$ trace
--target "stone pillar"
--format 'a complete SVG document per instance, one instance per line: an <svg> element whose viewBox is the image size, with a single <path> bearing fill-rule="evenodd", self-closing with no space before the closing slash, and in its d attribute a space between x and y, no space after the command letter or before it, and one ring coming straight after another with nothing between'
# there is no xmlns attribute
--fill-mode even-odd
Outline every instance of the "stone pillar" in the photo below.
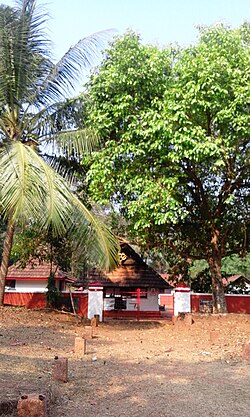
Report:
<svg viewBox="0 0 250 417"><path fill-rule="evenodd" d="M93 284L89 286L88 299L88 319L92 319L95 315L99 315L99 318L101 322L103 319L103 286L97 284Z"/></svg>
<svg viewBox="0 0 250 417"><path fill-rule="evenodd" d="M86 354L86 339L81 337L76 337L75 340L75 354L78 355L82 355Z"/></svg>
<svg viewBox="0 0 250 417"><path fill-rule="evenodd" d="M46 403L46 399L44 395L41 395L33 393L35 394L23 395L22 395L18 402L17 408L18 416L19 417L46 417L48 416Z"/></svg>
<svg viewBox="0 0 250 417"><path fill-rule="evenodd" d="M190 289L191 288L184 285L176 288L174 292L174 316L178 316L179 313L190 313L191 311L191 296Z"/></svg>
<svg viewBox="0 0 250 417"><path fill-rule="evenodd" d="M66 383L68 380L68 359L66 358L59 358L56 356L53 363L52 368L52 378L57 381L64 382Z"/></svg>
<svg viewBox="0 0 250 417"><path fill-rule="evenodd" d="M85 326L84 331L84 338L88 340L92 339L93 337L93 327L91 326Z"/></svg>
<svg viewBox="0 0 250 417"><path fill-rule="evenodd" d="M91 320L91 325L93 328L97 327L97 323L96 314L95 317L94 316Z"/></svg>
<svg viewBox="0 0 250 417"><path fill-rule="evenodd" d="M243 359L248 360L250 361L250 343L247 343L243 345L242 350L242 355Z"/></svg>

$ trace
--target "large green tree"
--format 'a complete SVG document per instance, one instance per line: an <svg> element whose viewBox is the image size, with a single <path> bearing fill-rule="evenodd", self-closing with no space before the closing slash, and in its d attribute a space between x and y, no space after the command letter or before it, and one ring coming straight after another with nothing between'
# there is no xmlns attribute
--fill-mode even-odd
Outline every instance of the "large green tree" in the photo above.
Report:
<svg viewBox="0 0 250 417"><path fill-rule="evenodd" d="M61 153L65 149L80 153L93 136L90 131L83 128L76 131L74 125L65 123L64 127L59 121L65 120L61 117L65 103L61 103L72 90L76 81L79 80L83 69L91 63L98 49L107 37L107 33L100 33L81 40L65 54L57 64L53 63L50 53L51 44L44 30L46 15L36 4L36 0L22 0L16 2L16 7L0 6L0 205L1 215L7 220L7 227L0 273L0 304L3 303L4 290L15 225L27 225L35 223L41 228L48 228L54 236L64 233L77 239L79 246L87 247L88 253L92 260L106 268L115 263L117 250L115 239L107 229L83 204L72 191L72 186L42 158L46 143L59 141Z"/></svg>
<svg viewBox="0 0 250 417"><path fill-rule="evenodd" d="M170 47L162 50L155 47L142 45L137 35L129 33L114 42L97 72L93 75L88 90L91 101L89 121L99 130L105 144L101 151L96 153L88 175L91 193L100 203L111 199L127 218L135 235L148 247L161 246L175 252L189 262L193 259L206 259L211 272L214 312L227 312L221 274L221 261L224 256L246 250L249 224L249 148L250 126L249 108L250 94L250 55L249 51L250 29L248 23L237 29L228 28L221 25L200 29L200 38L198 44L184 49Z"/></svg>

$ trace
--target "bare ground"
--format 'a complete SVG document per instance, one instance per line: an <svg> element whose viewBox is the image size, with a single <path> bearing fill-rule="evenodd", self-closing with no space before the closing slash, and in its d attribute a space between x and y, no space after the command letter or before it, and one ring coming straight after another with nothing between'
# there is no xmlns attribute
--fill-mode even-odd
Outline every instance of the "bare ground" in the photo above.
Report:
<svg viewBox="0 0 250 417"><path fill-rule="evenodd" d="M191 326L179 321L175 326L170 321L119 321L115 320L100 324L95 330L94 339L87 341L87 355L77 356L74 351L74 340L77 335L83 336L85 323L77 324L74 317L59 313L6 307L0 309L1 324L0 335L0 400L16 400L21 394L35 391L52 395L50 417L97 417L101 416L118 417L122 416L145 417L242 417L250 415L250 362L242 359L241 353L243 344L250 342L250 315L224 315L220 316L202 315L193 315L194 322ZM51 376L52 363L55 355L69 358L69 382L64 384L52 381ZM16 416L15 412L10 413L6 411L4 416Z"/></svg>

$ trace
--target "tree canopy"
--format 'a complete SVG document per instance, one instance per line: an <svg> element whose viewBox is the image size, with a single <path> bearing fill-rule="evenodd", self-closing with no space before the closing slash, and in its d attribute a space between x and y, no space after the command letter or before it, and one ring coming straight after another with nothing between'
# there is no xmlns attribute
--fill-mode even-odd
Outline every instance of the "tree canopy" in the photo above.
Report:
<svg viewBox="0 0 250 417"><path fill-rule="evenodd" d="M161 246L180 254L185 259L207 259L212 276L214 305L214 311L226 311L226 307L221 278L221 258L234 253L245 252L249 243L247 239L249 224L249 153L250 119L249 115L250 93L250 56L249 52L250 28L247 23L236 30L220 25L200 29L200 38L198 44L185 48L169 47L165 49L143 45L136 34L128 33L115 41L107 52L101 65L93 75L88 87L89 103L89 123L99 131L103 141L103 148L95 153L88 174L89 188L96 201L103 202L112 201L129 220L133 234L148 247Z"/></svg>

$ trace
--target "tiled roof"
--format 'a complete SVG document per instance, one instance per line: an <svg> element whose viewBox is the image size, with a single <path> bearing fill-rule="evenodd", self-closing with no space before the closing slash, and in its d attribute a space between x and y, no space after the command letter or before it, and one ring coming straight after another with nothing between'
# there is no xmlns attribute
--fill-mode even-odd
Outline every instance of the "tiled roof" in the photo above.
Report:
<svg viewBox="0 0 250 417"><path fill-rule="evenodd" d="M10 278L19 279L45 279L49 277L50 271L50 263L45 263L45 262L40 264L38 263L33 263L28 265L27 264L25 268L20 267L20 264L13 265L8 268L7 279L12 279ZM64 279L71 278L68 273L66 273L57 268L56 272L55 273L55 278L60 279ZM53 265L53 270L55 270L57 266Z"/></svg>
<svg viewBox="0 0 250 417"><path fill-rule="evenodd" d="M84 279L84 284L87 286L93 282L97 282L105 286L119 287L162 288L171 288L171 286L154 270L145 263L138 253L136 253L130 245L123 243L121 246L121 263L114 271L105 273L94 268L89 274L88 277Z"/></svg>
<svg viewBox="0 0 250 417"><path fill-rule="evenodd" d="M242 275L238 274L239 275L233 275L229 277L225 278L222 279L222 282L224 286L228 286L228 285L233 283L239 279L241 278L244 281L249 284L250 284L250 279L247 278Z"/></svg>

